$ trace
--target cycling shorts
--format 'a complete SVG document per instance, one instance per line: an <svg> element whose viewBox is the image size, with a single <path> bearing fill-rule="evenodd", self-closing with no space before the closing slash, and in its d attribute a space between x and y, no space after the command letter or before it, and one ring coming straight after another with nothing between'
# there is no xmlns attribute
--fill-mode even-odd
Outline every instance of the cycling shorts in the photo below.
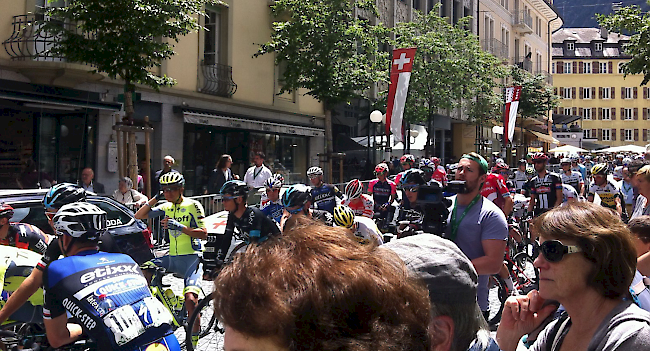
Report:
<svg viewBox="0 0 650 351"><path fill-rule="evenodd" d="M184 281L185 287L183 291L183 295L189 292L199 295L201 291L200 283L203 273L202 265L200 265L200 259L198 255L190 254L188 255L173 255L175 256L166 255L162 257L154 259L150 261L157 266L165 268L169 272L178 274L184 277Z"/></svg>

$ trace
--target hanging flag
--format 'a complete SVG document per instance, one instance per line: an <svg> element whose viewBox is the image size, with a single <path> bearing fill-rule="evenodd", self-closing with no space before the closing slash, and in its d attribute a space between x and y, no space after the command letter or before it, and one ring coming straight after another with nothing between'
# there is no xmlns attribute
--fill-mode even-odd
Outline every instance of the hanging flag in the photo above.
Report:
<svg viewBox="0 0 650 351"><path fill-rule="evenodd" d="M518 106L521 94L522 88L521 86L514 86L506 88L504 122L504 145L507 145L509 141L512 141L514 134Z"/></svg>
<svg viewBox="0 0 650 351"><path fill-rule="evenodd" d="M393 56L390 75L391 81L389 88L389 92L387 104L386 119L386 134L388 138L391 132L394 134L394 143L403 142L403 131L402 127L403 115L414 58L416 52L416 48L403 48L393 50Z"/></svg>

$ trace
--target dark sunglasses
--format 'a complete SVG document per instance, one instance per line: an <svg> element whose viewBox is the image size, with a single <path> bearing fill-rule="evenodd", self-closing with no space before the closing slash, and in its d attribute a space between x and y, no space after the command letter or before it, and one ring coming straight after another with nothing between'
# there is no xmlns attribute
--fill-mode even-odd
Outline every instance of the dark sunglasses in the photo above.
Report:
<svg viewBox="0 0 650 351"><path fill-rule="evenodd" d="M176 191L180 189L179 187L165 187L161 189L164 191L162 192L171 192Z"/></svg>
<svg viewBox="0 0 650 351"><path fill-rule="evenodd" d="M404 191L413 192L418 192L419 188L419 185L415 185L411 186L404 186L402 187Z"/></svg>
<svg viewBox="0 0 650 351"><path fill-rule="evenodd" d="M559 262L563 259L564 255L569 254L576 253L584 251L577 246L569 245L563 245L560 241L556 240L550 240L546 241L539 246L540 250L544 257L548 262Z"/></svg>
<svg viewBox="0 0 650 351"><path fill-rule="evenodd" d="M222 198L224 200L235 200L233 199L237 198L242 196L237 196L223 195Z"/></svg>

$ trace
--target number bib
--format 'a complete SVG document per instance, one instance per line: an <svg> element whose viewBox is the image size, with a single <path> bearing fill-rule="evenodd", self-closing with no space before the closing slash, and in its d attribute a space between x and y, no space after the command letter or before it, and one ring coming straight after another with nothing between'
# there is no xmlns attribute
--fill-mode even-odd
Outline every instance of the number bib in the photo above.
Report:
<svg viewBox="0 0 650 351"><path fill-rule="evenodd" d="M172 317L169 311L163 306L161 302L153 297L147 297L142 301L133 305L123 306L111 312L103 318L105 325L109 327L115 338L116 343L120 346L125 344L133 340L144 333L147 328L158 327L164 324L172 324Z"/></svg>

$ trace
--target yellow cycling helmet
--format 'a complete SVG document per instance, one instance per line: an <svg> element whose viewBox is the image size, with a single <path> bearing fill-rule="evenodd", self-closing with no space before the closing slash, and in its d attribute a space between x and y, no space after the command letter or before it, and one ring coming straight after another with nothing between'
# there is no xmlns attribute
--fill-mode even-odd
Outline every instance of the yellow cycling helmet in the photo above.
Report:
<svg viewBox="0 0 650 351"><path fill-rule="evenodd" d="M597 164L592 167L591 172L592 175L607 175L609 170L609 167L607 163L599 163L601 164Z"/></svg>
<svg viewBox="0 0 650 351"><path fill-rule="evenodd" d="M353 211L349 206L339 205L335 207L333 214L334 219L334 223L339 226L347 228L351 228L354 223L355 215Z"/></svg>
<svg viewBox="0 0 650 351"><path fill-rule="evenodd" d="M184 187L185 183L185 180L182 174L177 172L169 172L160 177L159 182L161 186L177 186Z"/></svg>

